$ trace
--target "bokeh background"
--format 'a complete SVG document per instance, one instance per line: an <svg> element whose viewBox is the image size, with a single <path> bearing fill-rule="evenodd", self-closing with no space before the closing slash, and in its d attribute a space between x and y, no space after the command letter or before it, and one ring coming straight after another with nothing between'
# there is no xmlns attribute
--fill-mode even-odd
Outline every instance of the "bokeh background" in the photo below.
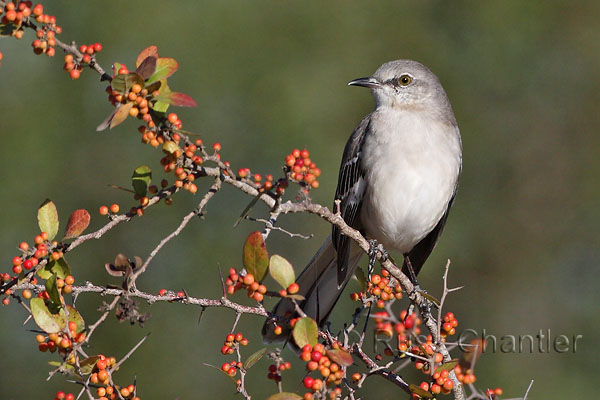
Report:
<svg viewBox="0 0 600 400"><path fill-rule="evenodd" d="M294 147L307 147L322 170L321 187L312 193L314 201L331 204L343 145L354 126L374 105L367 90L346 87L349 80L371 74L382 62L408 57L426 63L441 79L452 103L463 136L464 166L459 193L441 241L420 276L421 284L438 295L445 260L452 259L450 284L466 286L448 299L447 307L457 315L461 327L499 335L531 334L550 329L554 335L583 336L575 353L484 354L477 366L479 388L503 386L507 398L521 396L533 378L532 399L571 398L592 393L600 364L598 358L600 233L599 135L600 125L600 2L502 1L490 2L324 1L111 1L76 3L62 0L44 4L63 27L62 40L105 45L98 59L107 68L113 60L132 65L139 50L156 43L162 55L177 58L181 69L170 79L171 88L193 95L199 107L177 110L187 130L198 132L206 143L221 142L223 156L236 168L247 166L260 173L277 173L285 155ZM79 81L71 81L63 71L60 51L54 59L32 55L29 32L24 40L2 39L0 45L4 58L0 72L1 192L0 249L7 272L18 243L37 234L36 209L46 197L57 203L63 227L72 209L87 208L93 213L91 230L106 222L95 212L100 205L117 202L125 209L134 203L127 193L109 188L107 184L128 185L133 168L146 164L159 171L157 151L140 144L135 121L129 121L110 132L96 133L95 128L111 110L96 74L86 70ZM220 345L234 318L233 311L208 309L199 323L199 308L173 304L141 305L154 316L143 328L119 323L113 317L99 329L88 352L122 356L147 332L153 334L117 375L118 383L137 381L143 399L233 398L235 389L226 377L201 363L221 364ZM148 291L185 288L192 296L219 297L218 268L240 267L242 240L260 225L247 221L234 230L232 224L250 199L227 187L208 206L207 219L195 221L161 251L138 285ZM143 218L119 226L99 241L88 242L67 256L78 282L117 283L102 267L119 252L144 258L199 200L181 193L172 207L152 207ZM46 383L49 355L37 352L31 322L23 328L24 310L14 303L0 310L0 399L47 399L58 389L78 391L59 376ZM316 234L307 242L274 232L267 243L271 252L287 256L299 270L318 247L331 228L315 216L292 215L281 218L282 225L296 232ZM266 379L266 359L250 372L249 390L258 400L276 391ZM393 386L376 377L362 394L363 398L388 398L398 393ZM240 328L250 339L252 349L259 349L261 318L243 316ZM90 322L96 320L103 297L85 294L76 303ZM302 368L297 363L284 386L289 391L298 390ZM354 307L345 295L333 318L340 322ZM252 215L264 216L265 207L256 207ZM210 183L202 182L199 193Z"/></svg>

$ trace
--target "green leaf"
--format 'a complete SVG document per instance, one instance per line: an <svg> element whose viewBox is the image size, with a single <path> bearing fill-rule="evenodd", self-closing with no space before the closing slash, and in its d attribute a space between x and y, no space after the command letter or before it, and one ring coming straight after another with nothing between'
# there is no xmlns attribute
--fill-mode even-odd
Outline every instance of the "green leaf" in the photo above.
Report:
<svg viewBox="0 0 600 400"><path fill-rule="evenodd" d="M273 279L281 285L286 290L291 284L295 282L295 273L293 268L289 261L284 258L276 254L271 256L269 264L269 272Z"/></svg>
<svg viewBox="0 0 600 400"><path fill-rule="evenodd" d="M16 26L9 22L8 24L0 24L0 37L8 37L12 36L13 32L16 28Z"/></svg>
<svg viewBox="0 0 600 400"><path fill-rule="evenodd" d="M295 400L302 399L304 398L294 393L282 392L281 393L277 393L272 395L267 398L267 400Z"/></svg>
<svg viewBox="0 0 600 400"><path fill-rule="evenodd" d="M80 235L89 225L91 217L88 211L84 209L80 209L74 211L71 215L67 224L66 230L65 234L64 239L68 239L76 237Z"/></svg>
<svg viewBox="0 0 600 400"><path fill-rule="evenodd" d="M65 305L66 309L68 313L68 322L72 321L76 323L77 329L76 327L76 332L79 333L85 330L85 322L83 318L77 309L72 306L68 305Z"/></svg>
<svg viewBox="0 0 600 400"><path fill-rule="evenodd" d="M300 349L307 344L309 344L312 346L316 345L318 341L318 327L316 321L309 317L304 317L297 320L294 326L292 333L295 342Z"/></svg>
<svg viewBox="0 0 600 400"><path fill-rule="evenodd" d="M441 365L436 368L434 372L436 373L441 372L444 370L445 370L449 372L455 368L458 365L459 361L458 359L454 359Z"/></svg>
<svg viewBox="0 0 600 400"><path fill-rule="evenodd" d="M353 359L351 354L346 351L339 349L332 349L327 351L327 356L333 361L340 365L345 367L349 366L353 364Z"/></svg>
<svg viewBox="0 0 600 400"><path fill-rule="evenodd" d="M368 286L367 278L366 277L362 268L358 267L355 271L355 276L357 279L360 287L360 291L363 292L367 290Z"/></svg>
<svg viewBox="0 0 600 400"><path fill-rule="evenodd" d="M166 103L161 101L157 101L152 104L151 103L151 107L154 111L158 112L162 112L162 113L166 112L169 106L169 103Z"/></svg>
<svg viewBox="0 0 600 400"><path fill-rule="evenodd" d="M69 275L71 275L71 271L69 266L64 257L59 258L61 259L55 260L51 260L42 268L37 273L39 277L46 280L50 278L54 273L58 278L65 279Z"/></svg>
<svg viewBox="0 0 600 400"><path fill-rule="evenodd" d="M39 208L37 217L40 230L48 234L48 240L53 240L57 233L59 228L58 213L55 205L50 199L46 199Z"/></svg>
<svg viewBox="0 0 600 400"><path fill-rule="evenodd" d="M248 357L244 364L244 369L248 370L249 369L254 365L266 354L268 348L264 348L257 351Z"/></svg>
<svg viewBox="0 0 600 400"><path fill-rule="evenodd" d="M67 363L66 362L63 366L63 362L57 361L49 361L48 364L54 367L61 367L65 368L67 373L78 376L75 370L75 366ZM91 374L91 369L90 372Z"/></svg>
<svg viewBox="0 0 600 400"><path fill-rule="evenodd" d="M440 302L438 299L431 295L423 291L418 292L424 297L432 302L437 306L439 307L440 306Z"/></svg>
<svg viewBox="0 0 600 400"><path fill-rule="evenodd" d="M418 395L422 398L427 399L432 399L433 395L429 392L424 390L420 387L419 386L414 384L410 384L409 386L409 390L413 393Z"/></svg>
<svg viewBox="0 0 600 400"><path fill-rule="evenodd" d="M43 299L39 298L32 298L30 302L30 307L34 321L45 333L57 333L63 330L66 326L67 320L63 309L61 308L59 312L55 314L50 312Z"/></svg>
<svg viewBox="0 0 600 400"><path fill-rule="evenodd" d="M144 60L148 57L153 57L158 58L158 53L157 46L153 45L148 47L141 51L137 57L136 62L136 68L140 66Z"/></svg>
<svg viewBox="0 0 600 400"><path fill-rule="evenodd" d="M301 295L297 294L288 294L284 297L288 299L293 299L298 301L302 301L305 300L305 297Z"/></svg>
<svg viewBox="0 0 600 400"><path fill-rule="evenodd" d="M132 185L134 190L137 195L141 197L146 196L147 190L150 185L151 181L151 176L152 176L150 168L144 165L135 169L132 176Z"/></svg>
<svg viewBox="0 0 600 400"><path fill-rule="evenodd" d="M50 278L46 280L45 284L45 288L48 293L50 297L50 301L48 305L48 308L52 314L56 314L62 310L62 304L56 283L56 275L52 274Z"/></svg>
<svg viewBox="0 0 600 400"><path fill-rule="evenodd" d="M98 355L94 356L92 356L80 361L79 364L82 375L87 375L91 374L96 363L101 357Z"/></svg>
<svg viewBox="0 0 600 400"><path fill-rule="evenodd" d="M154 73L147 80L148 84L158 81L166 79L172 75L178 68L178 64L176 60L172 58L158 58L156 64L156 69Z"/></svg>
<svg viewBox="0 0 600 400"><path fill-rule="evenodd" d="M117 75L117 73L122 66L122 64L118 62L114 62L112 66L113 77Z"/></svg>
<svg viewBox="0 0 600 400"><path fill-rule="evenodd" d="M117 91L119 94L124 95L128 93L134 84L138 84L144 88L144 80L140 74L134 72L130 72L126 74L119 74L114 77L111 82L111 86L113 90Z"/></svg>
<svg viewBox="0 0 600 400"><path fill-rule="evenodd" d="M256 281L262 281L266 275L269 263L268 253L266 247L263 237L259 231L254 231L247 238L243 248L243 265L247 272L253 275Z"/></svg>
<svg viewBox="0 0 600 400"><path fill-rule="evenodd" d="M168 85L166 80L161 80L154 83L148 87L148 91L151 93L155 90L160 90L159 91L160 95L154 98L154 100L151 104L152 109L157 112L166 112L170 104L169 99L169 95L172 93ZM158 89L152 87L158 85Z"/></svg>
<svg viewBox="0 0 600 400"><path fill-rule="evenodd" d="M178 151L181 152L181 148L174 142L170 140L163 142L162 150L171 154L172 154Z"/></svg>

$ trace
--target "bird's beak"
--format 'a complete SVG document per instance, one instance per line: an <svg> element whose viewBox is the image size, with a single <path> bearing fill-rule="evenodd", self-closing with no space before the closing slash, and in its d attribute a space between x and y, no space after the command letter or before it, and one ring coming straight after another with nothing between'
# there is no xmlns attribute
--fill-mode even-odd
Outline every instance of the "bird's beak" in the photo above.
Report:
<svg viewBox="0 0 600 400"><path fill-rule="evenodd" d="M379 88L382 86L381 84L376 78L372 77L363 77L365 78L360 78L353 80L348 83L348 85L366 87L374 89Z"/></svg>

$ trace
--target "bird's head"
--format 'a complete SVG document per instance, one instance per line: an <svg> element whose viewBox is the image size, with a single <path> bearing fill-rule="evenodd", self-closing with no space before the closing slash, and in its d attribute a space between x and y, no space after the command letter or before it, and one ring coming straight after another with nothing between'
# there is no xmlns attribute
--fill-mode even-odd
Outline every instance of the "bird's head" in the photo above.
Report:
<svg viewBox="0 0 600 400"><path fill-rule="evenodd" d="M429 110L443 112L450 108L450 104L438 78L425 66L418 62L410 60L397 60L383 64L372 76L353 80L348 85L368 87L372 89L377 108L391 108L405 110Z"/></svg>

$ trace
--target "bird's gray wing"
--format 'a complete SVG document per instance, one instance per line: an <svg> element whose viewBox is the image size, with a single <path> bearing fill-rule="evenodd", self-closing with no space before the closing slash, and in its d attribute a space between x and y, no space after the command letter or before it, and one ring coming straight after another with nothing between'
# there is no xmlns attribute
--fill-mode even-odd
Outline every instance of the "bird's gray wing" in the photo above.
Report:
<svg viewBox="0 0 600 400"><path fill-rule="evenodd" d="M336 200L340 200L340 211L341 215L347 224L356 229L361 229L359 216L363 197L366 187L365 174L361 164L362 150L364 139L370 132L371 114L368 114L358 125L354 130L345 147L339 173L338 182L335 197ZM333 244L337 254L338 278L338 285L341 285L344 281L348 272L348 264L350 253L350 242L347 236L343 235L336 226L333 226L332 235ZM334 202L334 212L338 211Z"/></svg>

